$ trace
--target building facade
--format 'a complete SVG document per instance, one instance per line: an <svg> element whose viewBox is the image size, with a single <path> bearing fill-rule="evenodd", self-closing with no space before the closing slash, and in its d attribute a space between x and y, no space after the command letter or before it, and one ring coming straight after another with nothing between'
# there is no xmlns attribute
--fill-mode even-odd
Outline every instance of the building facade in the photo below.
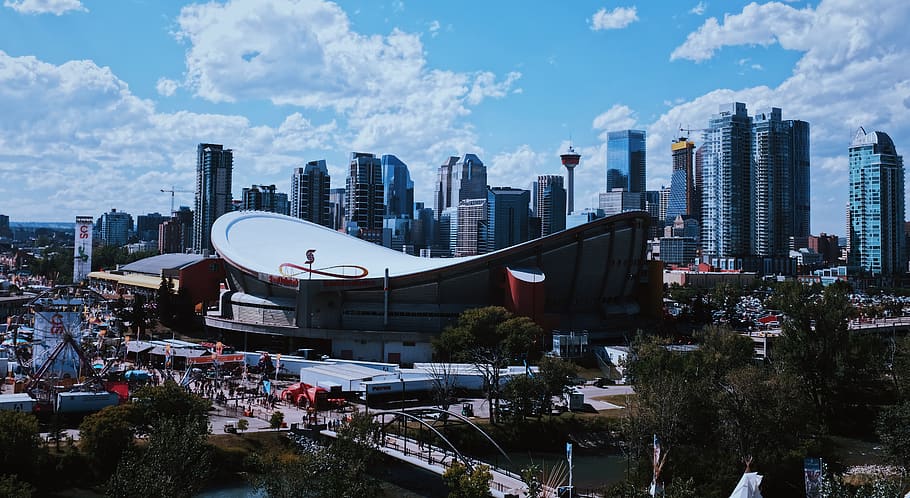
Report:
<svg viewBox="0 0 910 498"><path fill-rule="evenodd" d="M226 213L232 211L232 184L233 154L231 149L224 149L223 145L202 143L197 146L196 182L194 219L193 226L193 249L196 254L212 254L213 250L210 240L211 227L216 219Z"/></svg>
<svg viewBox="0 0 910 498"><path fill-rule="evenodd" d="M471 256L488 253L486 239L488 225L487 198L481 199L468 199L460 201L457 212L457 224L456 243L454 257Z"/></svg>
<svg viewBox="0 0 910 498"><path fill-rule="evenodd" d="M719 112L710 118L708 127L704 132L704 152L702 162L702 229L701 244L705 256L721 258L740 257L749 255L751 251L752 204L753 200L750 170L751 160L751 127L745 103L732 103L720 106Z"/></svg>
<svg viewBox="0 0 910 498"><path fill-rule="evenodd" d="M599 194L599 203L598 208L602 210L606 216L610 216L629 211L638 211L644 209L644 194L639 192L629 192L625 190L617 188L610 191Z"/></svg>
<svg viewBox="0 0 910 498"><path fill-rule="evenodd" d="M133 219L130 214L112 209L111 211L103 214L100 219L100 234L102 243L106 245L121 246L125 245L129 240L133 227Z"/></svg>
<svg viewBox="0 0 910 498"><path fill-rule="evenodd" d="M541 236L546 236L565 229L567 195L564 185L564 178L560 175L539 175L537 181L538 190L537 215L541 221Z"/></svg>
<svg viewBox="0 0 910 498"><path fill-rule="evenodd" d="M487 198L488 218L488 233L487 238L488 250L493 251L509 247L529 240L528 226L530 191L508 187L493 187L488 190Z"/></svg>
<svg viewBox="0 0 910 498"><path fill-rule="evenodd" d="M875 276L889 276L906 272L906 266L904 229L905 215L904 174L902 156L898 155L893 141L886 133L878 131L867 132L861 127L855 135L849 149L850 183L849 215L850 223L850 263Z"/></svg>
<svg viewBox="0 0 910 498"><path fill-rule="evenodd" d="M383 202L384 196L381 161L374 154L354 152L352 155L347 180L345 217L347 225L346 229L350 234L352 230L358 230L368 238L372 239L377 230L381 235L385 210Z"/></svg>
<svg viewBox="0 0 910 498"><path fill-rule="evenodd" d="M383 174L383 180L384 202L386 210L385 215L394 218L404 217L414 219L414 184L411 179L407 165L394 155L387 154L381 156L381 163Z"/></svg>
<svg viewBox="0 0 910 498"><path fill-rule="evenodd" d="M168 217L156 212L157 213L149 213L145 215L138 215L136 218L136 235L143 241L158 241L159 233L159 225L170 218Z"/></svg>
<svg viewBox="0 0 910 498"><path fill-rule="evenodd" d="M669 224L680 215L697 216L696 204L698 199L698 195L695 189L694 166L695 162L695 144L684 136L671 144L672 164L672 173L666 210L663 219Z"/></svg>
<svg viewBox="0 0 910 498"><path fill-rule="evenodd" d="M325 160L308 161L304 168L295 168L292 174L291 183L290 208L292 216L300 219L304 219L323 226L335 228L331 217L330 198L330 177Z"/></svg>
<svg viewBox="0 0 910 498"><path fill-rule="evenodd" d="M644 192L646 183L646 132L639 130L622 130L608 133L606 165L606 192L611 191L616 188L622 188L630 192Z"/></svg>
<svg viewBox="0 0 910 498"><path fill-rule="evenodd" d="M278 208L278 194L276 185L253 185L250 187L243 187L241 194L241 209L246 210L255 210L285 214L287 214Z"/></svg>

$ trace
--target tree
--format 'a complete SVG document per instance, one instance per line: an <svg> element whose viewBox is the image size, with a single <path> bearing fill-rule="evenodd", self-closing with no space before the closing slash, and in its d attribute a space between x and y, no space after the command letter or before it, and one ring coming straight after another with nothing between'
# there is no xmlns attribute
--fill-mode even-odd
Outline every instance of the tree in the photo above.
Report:
<svg viewBox="0 0 910 498"><path fill-rule="evenodd" d="M191 417L181 418L167 418L156 424L149 436L149 442L146 448L133 447L126 452L107 484L107 496L126 497L143 496L157 498L188 498L197 494L205 485L211 474L211 449L207 444L207 426L201 425L199 419Z"/></svg>
<svg viewBox="0 0 910 498"><path fill-rule="evenodd" d="M25 481L31 481L44 455L39 445L40 441L38 424L37 420L33 415L21 412L7 411L0 411L0 470L5 474L13 474Z"/></svg>
<svg viewBox="0 0 910 498"><path fill-rule="evenodd" d="M503 399L509 403L509 418L516 421L520 421L528 417L542 414L544 410L544 399L546 396L546 386L540 378L524 375L520 375L512 378L504 388L502 394Z"/></svg>
<svg viewBox="0 0 910 498"><path fill-rule="evenodd" d="M174 305L173 281L170 277L166 279L162 274L161 282L157 291L156 300L158 319L160 322L168 326L173 325L175 316Z"/></svg>
<svg viewBox="0 0 910 498"><path fill-rule="evenodd" d="M271 416L269 421L270 425L270 428L275 429L279 429L284 421L284 416L283 412L279 411L274 411Z"/></svg>
<svg viewBox="0 0 910 498"><path fill-rule="evenodd" d="M538 365L539 371L537 375L540 378L544 388L544 397L543 412L549 414L551 410L553 397L562 397L568 394L572 391L572 379L577 376L578 368L574 363L557 357L543 357Z"/></svg>
<svg viewBox="0 0 910 498"><path fill-rule="evenodd" d="M342 425L337 432L337 437L327 448L304 440L302 449L295 456L282 455L265 459L260 465L261 473L254 478L254 485L259 489L265 490L269 496L310 498L325 497L356 498L381 496L381 489L377 480L368 474L376 465L379 428L368 415L355 413L349 422Z"/></svg>
<svg viewBox="0 0 910 498"><path fill-rule="evenodd" d="M543 494L543 486L540 479L542 475L542 470L539 465L529 464L529 465L521 469L521 480L527 487L525 494L526 498L541 498Z"/></svg>
<svg viewBox="0 0 910 498"><path fill-rule="evenodd" d="M0 476L0 496L22 498L31 498L35 490L29 483L21 481L16 475L5 474Z"/></svg>
<svg viewBox="0 0 910 498"><path fill-rule="evenodd" d="M107 476L112 473L124 452L133 447L136 428L139 421L139 414L136 405L119 405L105 408L98 412L85 417L80 425L80 439L79 444L82 451L93 464L97 472L103 476Z"/></svg>
<svg viewBox="0 0 910 498"><path fill-rule="evenodd" d="M443 361L462 361L471 363L477 368L483 378L490 408L490 422L495 424L501 390L500 370L520 358L525 358L534 353L532 347L542 331L538 325L528 318L514 315L504 308L493 306L467 310L460 315L455 325L446 328L434 343L434 347L439 358Z"/></svg>
<svg viewBox="0 0 910 498"><path fill-rule="evenodd" d="M237 430L241 432L242 433L248 430L249 426L249 423L247 419L243 418L242 418L238 420L237 425Z"/></svg>
<svg viewBox="0 0 910 498"><path fill-rule="evenodd" d="M449 498L484 498L491 497L490 488L492 477L489 466L485 465L477 465L472 468L469 468L460 462L456 461L447 469L443 475L443 480L450 490Z"/></svg>
<svg viewBox="0 0 910 498"><path fill-rule="evenodd" d="M905 467L910 467L910 399L899 404L884 409L879 416L877 426L877 432L885 448L889 454L896 462Z"/></svg>

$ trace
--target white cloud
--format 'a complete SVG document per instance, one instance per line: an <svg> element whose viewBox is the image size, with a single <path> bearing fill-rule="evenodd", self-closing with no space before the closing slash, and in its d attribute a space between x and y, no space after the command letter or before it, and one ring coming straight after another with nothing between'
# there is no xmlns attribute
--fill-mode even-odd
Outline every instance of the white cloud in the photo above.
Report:
<svg viewBox="0 0 910 498"><path fill-rule="evenodd" d="M441 25L439 21L437 20L433 20L433 21L429 23L428 30L430 32L431 36L435 38L438 34L439 30L441 29Z"/></svg>
<svg viewBox="0 0 910 498"><path fill-rule="evenodd" d="M166 97L169 97L174 95L179 85L176 81L169 79L160 77L156 85L156 89L159 94Z"/></svg>
<svg viewBox="0 0 910 498"><path fill-rule="evenodd" d="M290 2L271 0L237 0L224 4L215 3L195 4L183 8L177 20L177 38L187 43L185 86L199 97L216 103L249 100L270 100L273 104L334 111L338 118L337 149L370 151L380 147L386 151L395 151L404 162L427 165L417 171L412 167L415 183L432 184L434 172L430 165L457 151L479 151L476 135L465 117L486 98L503 98L513 91L521 73L511 71L503 79L488 71L460 72L428 68L420 35L395 29L387 35L363 35L354 30L346 13L336 4L324 1Z"/></svg>
<svg viewBox="0 0 910 498"><path fill-rule="evenodd" d="M590 20L591 28L593 31L602 30L621 29L626 27L633 22L638 20L637 11L636 6L630 7L617 7L609 12L606 8L602 8L595 13Z"/></svg>
<svg viewBox="0 0 910 498"><path fill-rule="evenodd" d="M698 1L700 2L689 11L692 14L700 16L703 15L707 7L707 3L703 1Z"/></svg>
<svg viewBox="0 0 910 498"><path fill-rule="evenodd" d="M804 37L814 18L814 13L810 7L798 10L778 2L772 2L760 5L754 2L745 6L742 13L733 15L725 14L722 25L715 17L708 18L699 30L689 35L684 43L672 52L671 59L688 59L698 62L710 59L716 50L724 46L750 44L768 45L778 42L787 49L789 45L798 44L798 40Z"/></svg>
<svg viewBox="0 0 910 498"><path fill-rule="evenodd" d="M79 0L4 0L4 6L23 14L45 14L49 13L59 16L67 12L74 11L88 12L88 9L84 7Z"/></svg>
<svg viewBox="0 0 910 498"><path fill-rule="evenodd" d="M0 173L6 184L17 186L17 202L4 212L19 220L59 220L77 214L96 215L115 207L137 215L154 209L166 213L170 201L158 191L169 184L191 190L195 180L195 145L202 141L226 144L235 150L234 189L254 183L287 184L291 167L299 165L307 153L324 147L333 140L336 129L335 122L314 125L300 113L291 113L278 128L254 126L243 116L185 112L164 113L156 110L153 102L136 97L109 68L98 66L91 61L72 61L59 65L49 64L31 56L14 57L0 51L0 107L5 111L0 123ZM193 195L187 193L177 203L190 204Z"/></svg>
<svg viewBox="0 0 910 498"><path fill-rule="evenodd" d="M613 131L635 128L637 123L637 117L635 112L630 107L620 104L615 104L608 110L595 117L592 123L592 128L602 131L599 139L606 140L606 132Z"/></svg>
<svg viewBox="0 0 910 498"><path fill-rule="evenodd" d="M782 108L784 119L802 119L811 125L812 182L813 202L813 231L843 232L840 215L847 197L846 150L852 136L858 126L885 131L894 138L901 153L901 143L910 144L910 68L903 62L910 58L910 48L903 20L910 17L910 4L904 2L844 0L824 0L815 8L796 9L779 3L748 4L741 13L726 16L722 24L710 18L674 52L677 57L700 61L711 57L716 49L730 45L779 43L782 47L804 53L789 76L775 87L759 86L740 89L718 89L671 108L648 126L648 181L650 189L659 187L659 179L669 177L670 165L667 149L679 126L702 128L720 104L736 101L747 103L750 114L772 106ZM693 138L700 144L701 138L697 132Z"/></svg>

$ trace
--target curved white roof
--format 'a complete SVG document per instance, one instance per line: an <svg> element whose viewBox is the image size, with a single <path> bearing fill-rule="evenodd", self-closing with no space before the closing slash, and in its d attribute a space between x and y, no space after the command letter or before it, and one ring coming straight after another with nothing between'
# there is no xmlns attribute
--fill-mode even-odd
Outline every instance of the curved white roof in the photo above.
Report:
<svg viewBox="0 0 910 498"><path fill-rule="evenodd" d="M216 220L212 227L211 241L216 251L226 260L235 266L254 273L272 276L302 279L342 280L365 278L382 278L387 267L392 278L447 267L478 257L446 258L420 258L389 249L304 220L274 213L255 211L239 211L225 214ZM313 249L313 265L307 264L307 253Z"/></svg>

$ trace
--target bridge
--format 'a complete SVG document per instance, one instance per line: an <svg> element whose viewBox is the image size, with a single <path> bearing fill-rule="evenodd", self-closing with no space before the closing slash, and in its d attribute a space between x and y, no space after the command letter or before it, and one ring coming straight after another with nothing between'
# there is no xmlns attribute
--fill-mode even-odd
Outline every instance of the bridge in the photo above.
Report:
<svg viewBox="0 0 910 498"><path fill-rule="evenodd" d="M489 466L492 477L489 490L494 497L503 498L507 496L524 497L526 487L519 475L507 469L465 455L443 434L433 422L442 419L448 424L465 424L477 431L511 464L511 461L506 453L488 434L466 417L437 408L427 408L375 411L370 412L370 416L379 421L380 432L379 451L388 456L429 471L441 476L454 462L459 462L469 468L473 468L480 464ZM420 439L409 437L408 432L416 424L419 431L426 431L433 443ZM324 429L319 434L332 438L337 437L337 432L331 429ZM394 424L400 424L398 433L389 433L387 429Z"/></svg>
<svg viewBox="0 0 910 498"><path fill-rule="evenodd" d="M867 318L851 320L848 324L848 331L859 334L878 334L886 338L905 335L910 332L910 316L879 318L871 319ZM774 340L782 335L782 327L765 329L741 334L752 339L757 359L767 357L769 347Z"/></svg>

